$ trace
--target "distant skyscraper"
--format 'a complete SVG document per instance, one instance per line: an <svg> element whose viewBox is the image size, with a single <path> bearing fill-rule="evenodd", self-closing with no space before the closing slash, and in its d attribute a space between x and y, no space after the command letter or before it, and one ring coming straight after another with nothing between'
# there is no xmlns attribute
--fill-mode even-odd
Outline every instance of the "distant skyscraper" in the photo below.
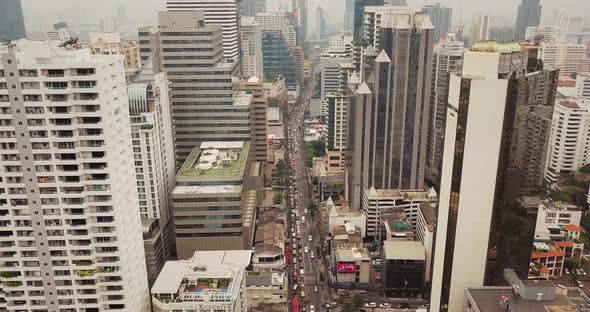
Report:
<svg viewBox="0 0 590 312"><path fill-rule="evenodd" d="M441 41L434 48L432 71L431 103L430 110L428 140L427 164L428 170L428 175L432 181L438 184L442 159L444 140L447 103L447 95L450 73L460 71L462 67L463 54L465 50L463 42L456 40L454 34L450 34L447 38Z"/></svg>
<svg viewBox="0 0 590 312"><path fill-rule="evenodd" d="M526 33L526 28L532 26L539 26L541 17L542 6L540 4L540 0L522 0L522 1L518 8L517 15L516 25L515 30L515 36L514 36L516 40L524 40Z"/></svg>
<svg viewBox="0 0 590 312"><path fill-rule="evenodd" d="M0 123L2 130L0 137L0 207L1 221L0 242L2 249L0 280L5 298L0 303L0 310L47 311L74 310L81 306L87 311L149 311L149 296L134 161L124 67L120 56L92 55L88 49L72 50L57 47L57 43L21 40L12 45L0 45L0 85L13 87L0 89ZM33 294L35 300L23 300L23 294Z"/></svg>
<svg viewBox="0 0 590 312"><path fill-rule="evenodd" d="M253 17L242 16L240 25L241 29L240 36L241 34L241 49L242 51L241 56L242 76L246 78L253 77L263 78L263 65L262 42L262 33L260 28L260 24L257 23Z"/></svg>
<svg viewBox="0 0 590 312"><path fill-rule="evenodd" d="M166 0L166 7L168 11L180 11L195 10L202 11L205 16L205 23L208 25L221 25L223 30L223 43L224 57L229 58L237 58L239 54L238 21L236 0Z"/></svg>
<svg viewBox="0 0 590 312"><path fill-rule="evenodd" d="M431 82L432 56L432 37L433 28L428 15L411 13L407 14L386 14L382 16L383 20L382 25L379 29L382 49L373 61L366 59L363 68L365 82L358 88L365 93L361 111L354 108L359 103L348 108L349 136L347 143L347 158L350 162L347 167L349 185L348 194L351 207L359 209L363 189L375 188L382 189L422 190L424 180Z"/></svg>
<svg viewBox="0 0 590 312"><path fill-rule="evenodd" d="M473 21L472 30L470 41L473 44L477 42L490 40L490 36L493 20L492 16L488 13L484 13L474 16Z"/></svg>
<svg viewBox="0 0 590 312"><path fill-rule="evenodd" d="M273 81L278 76L284 76L287 87L291 90L294 90L298 84L297 77L296 60L289 46L280 32L264 32L262 35L262 41L263 61L264 79L267 81Z"/></svg>
<svg viewBox="0 0 590 312"><path fill-rule="evenodd" d="M202 11L169 11L159 13L159 27L140 28L139 37L142 62L152 59L155 71L166 71L171 84L172 112L177 166L182 165L194 147L204 140L249 140L250 136L249 105L243 105L233 102L232 77L236 76L239 70L237 62L223 59L223 45L222 28L218 25L206 25Z"/></svg>
<svg viewBox="0 0 590 312"><path fill-rule="evenodd" d="M514 33L512 27L506 26L495 26L490 29L490 40L500 42L512 42L514 39Z"/></svg>
<svg viewBox="0 0 590 312"><path fill-rule="evenodd" d="M354 32L354 10L355 0L346 0L345 10L344 23L344 32L351 34L355 33Z"/></svg>
<svg viewBox="0 0 590 312"><path fill-rule="evenodd" d="M443 38L449 32L451 28L452 16L452 8L448 7L441 6L439 2L435 4L429 4L424 7L424 12L431 16L431 20L434 27L435 27L434 31L433 40L435 42Z"/></svg>
<svg viewBox="0 0 590 312"><path fill-rule="evenodd" d="M238 1L238 13L240 16L244 16L253 17L257 14L266 12L266 0L240 0L242 1Z"/></svg>
<svg viewBox="0 0 590 312"><path fill-rule="evenodd" d="M24 21L23 12L20 0L2 0L0 3L0 40L6 39L7 40L14 40L26 38L26 31Z"/></svg>
<svg viewBox="0 0 590 312"><path fill-rule="evenodd" d="M317 7L316 18L316 30L317 40L322 40L326 39L327 35L327 24L326 19L324 15L324 11L322 7Z"/></svg>
<svg viewBox="0 0 590 312"><path fill-rule="evenodd" d="M439 196L439 205L432 284L431 309L438 311L448 303L448 312L463 311L464 287L471 286L494 285L501 280L503 269L510 268L522 279L528 276L531 247L534 237L534 231L521 231L508 216L515 215L513 208L520 196L527 194L529 185L537 188L548 138L547 131L542 129L546 123L547 112L551 112L557 84L557 71L542 70L527 74L527 53L516 43L483 42L474 44L471 51L465 53L462 73L451 73L449 85L447 117Z"/></svg>

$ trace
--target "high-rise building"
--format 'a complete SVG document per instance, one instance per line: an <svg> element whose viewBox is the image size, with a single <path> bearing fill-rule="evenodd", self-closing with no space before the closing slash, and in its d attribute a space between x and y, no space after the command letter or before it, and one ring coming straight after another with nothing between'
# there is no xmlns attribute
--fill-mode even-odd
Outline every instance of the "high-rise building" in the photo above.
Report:
<svg viewBox="0 0 590 312"><path fill-rule="evenodd" d="M382 49L381 44L380 29L382 25L386 25L388 20L388 16L395 15L405 16L412 15L425 15L422 8L416 7L407 7L385 6L366 6L364 9L364 21L363 32L361 37L365 40L367 44L371 45L375 51L379 51Z"/></svg>
<svg viewBox="0 0 590 312"><path fill-rule="evenodd" d="M330 93L341 91L340 80L340 64L349 63L353 60L344 54L342 57L334 57L330 55L326 56L322 56L320 59L320 96L323 100L329 92Z"/></svg>
<svg viewBox="0 0 590 312"><path fill-rule="evenodd" d="M352 34L354 33L354 10L355 0L346 0L345 7L344 24L344 28L343 30L345 33Z"/></svg>
<svg viewBox="0 0 590 312"><path fill-rule="evenodd" d="M440 2L435 4L431 4L425 5L424 10L425 13L431 16L431 21L434 27L433 43L443 39L446 34L450 32L451 28L452 16L452 8L448 7L441 6Z"/></svg>
<svg viewBox="0 0 590 312"><path fill-rule="evenodd" d="M490 28L490 40L492 41L503 42L512 42L514 39L514 31L513 27L509 26L498 26L496 25Z"/></svg>
<svg viewBox="0 0 590 312"><path fill-rule="evenodd" d="M522 0L518 8L516 24L514 36L516 41L525 40L526 28L532 26L539 26L540 24L542 7L540 4L540 0Z"/></svg>
<svg viewBox="0 0 590 312"><path fill-rule="evenodd" d="M456 40L455 34L448 34L446 38L434 46L432 73L431 102L430 109L428 139L427 158L426 162L428 170L427 174L431 181L438 184L442 159L444 140L447 103L447 95L450 73L460 71L462 67L463 54L465 50L463 42Z"/></svg>
<svg viewBox="0 0 590 312"><path fill-rule="evenodd" d="M166 9L169 11L191 11L195 10L202 11L205 17L205 23L208 25L221 25L223 32L223 53L225 58L237 59L239 54L238 18L236 0L166 0Z"/></svg>
<svg viewBox="0 0 590 312"><path fill-rule="evenodd" d="M545 66L555 68L560 70L560 75L565 76L570 76L574 73L579 72L586 54L586 45L584 44L561 43L557 42L550 43L541 42L538 57L542 61Z"/></svg>
<svg viewBox="0 0 590 312"><path fill-rule="evenodd" d="M253 17L242 16L241 19L240 29L241 43L241 56L242 76L246 78L253 77L263 78L263 64L262 41L262 33L259 25Z"/></svg>
<svg viewBox="0 0 590 312"><path fill-rule="evenodd" d="M257 14L255 18L259 24L262 32L278 32L284 39L287 44L291 47L295 46L297 44L297 40L296 27L286 14L282 12L273 12L269 13L265 13Z"/></svg>
<svg viewBox="0 0 590 312"><path fill-rule="evenodd" d="M319 41L325 40L327 36L327 24L323 8L318 6L316 10L316 39Z"/></svg>
<svg viewBox="0 0 590 312"><path fill-rule="evenodd" d="M347 99L344 92L337 91L335 92L326 93L325 101L327 102L327 113L326 120L327 124L326 151L326 168L327 172L344 172L345 166L346 139L347 137L347 116L346 105Z"/></svg>
<svg viewBox="0 0 590 312"><path fill-rule="evenodd" d="M67 23L63 22L53 24L52 30L48 30L44 32L44 40L57 40L64 41L70 39L71 36L69 27Z"/></svg>
<svg viewBox="0 0 590 312"><path fill-rule="evenodd" d="M257 14L266 12L266 0L240 0L242 1L238 1L238 12L239 16L242 16L255 17Z"/></svg>
<svg viewBox="0 0 590 312"><path fill-rule="evenodd" d="M179 259L187 259L197 250L223 250L250 249L253 241L255 209L257 205L257 189L262 187L262 183L252 183L252 178L261 178L260 167L256 164L251 164L251 142L247 141L222 142L208 141L196 146L187 160L178 172L176 180L177 184L172 194L174 211L177 254ZM251 101L253 95L243 94L244 100Z"/></svg>
<svg viewBox="0 0 590 312"><path fill-rule="evenodd" d="M296 60L289 46L280 32L265 32L262 36L263 64L264 74L264 81L273 81L278 76L283 76L289 89L294 90L298 84Z"/></svg>
<svg viewBox="0 0 590 312"><path fill-rule="evenodd" d="M535 26L526 27L525 38L523 39L531 41L538 40L541 42L553 43L558 42L563 42L565 39L565 30L558 26L545 26L543 27Z"/></svg>
<svg viewBox="0 0 590 312"><path fill-rule="evenodd" d="M166 73L161 72L154 75L151 63L147 63L141 72L132 77L128 86L129 106L131 121L131 134L140 210L142 219L148 279L152 283L156 279L166 260L172 259L175 254L175 244L174 227L171 194L175 184L175 165L169 89Z"/></svg>
<svg viewBox="0 0 590 312"><path fill-rule="evenodd" d="M590 73L578 73L576 76L576 81L577 97L582 98L589 100L590 100Z"/></svg>
<svg viewBox="0 0 590 312"><path fill-rule="evenodd" d="M21 4L21 0L3 0L0 4L0 40L14 40L23 39L27 37L24 21L23 12Z"/></svg>
<svg viewBox="0 0 590 312"><path fill-rule="evenodd" d="M365 6L384 6L384 0L354 0L354 39L362 39L364 36L364 24Z"/></svg>
<svg viewBox="0 0 590 312"><path fill-rule="evenodd" d="M266 93L264 90L263 81L260 77L252 77L247 80L241 81L238 89L245 92L253 95L251 115L252 134L251 145L253 160L265 164L268 160L268 145L267 136L268 120L267 116L268 104Z"/></svg>
<svg viewBox="0 0 590 312"><path fill-rule="evenodd" d="M513 269L520 277L527 276L534 231L520 231L516 219L511 220L508 216L513 215L516 201L529 190L528 186L538 186L539 170L544 162L542 149L547 145L546 131L538 131L543 125L547 111L551 111L557 83L557 72L553 70L543 70L527 73L528 55L518 43L483 42L474 44L471 51L465 53L462 73L451 73L449 85L447 116L439 195L439 207L431 300L431 307L437 310L446 305L449 311L462 311L464 288L468 285L494 284L501 280L504 269Z"/></svg>
<svg viewBox="0 0 590 312"><path fill-rule="evenodd" d="M371 188L384 189L423 190L424 181L429 110L432 68L432 32L433 28L428 15L418 14L389 14L382 16L384 20L379 30L382 49L374 60L364 60L363 69L365 82L359 86L356 93L366 94L355 100L352 107L348 107L349 137L347 144L349 165L347 163L348 187L348 196L351 207L359 209L362 190ZM362 101L362 109L357 109Z"/></svg>
<svg viewBox="0 0 590 312"><path fill-rule="evenodd" d="M142 227L137 192L123 59L117 56L91 55L88 50L57 46L57 43L22 41L0 46L0 215L2 252L0 281L4 286L5 299L0 303L0 310L47 311L77 310L80 306L89 311L105 311L120 310L149 311L149 293L142 237ZM35 297L25 301L25 294Z"/></svg>
<svg viewBox="0 0 590 312"><path fill-rule="evenodd" d="M481 13L481 14L474 16L472 25L470 42L473 43L490 40L491 30L493 23L493 17L488 13Z"/></svg>
<svg viewBox="0 0 590 312"><path fill-rule="evenodd" d="M159 27L140 28L139 34L141 58L143 62L151 57L155 71L166 71L171 85L172 114L177 167L181 166L196 145L205 140L223 141L246 140L250 139L250 105L240 105L233 100L232 79L238 73L238 64L232 60L223 60L223 43L221 25L205 25L203 13L196 11L169 11L159 13Z"/></svg>
<svg viewBox="0 0 590 312"><path fill-rule="evenodd" d="M590 162L590 148L588 147L590 143L590 101L584 99L572 98L567 98L559 101L555 105L555 109L553 113L551 132L551 137L549 145L549 156L545 176L546 181L550 183L556 182L560 174L574 172Z"/></svg>

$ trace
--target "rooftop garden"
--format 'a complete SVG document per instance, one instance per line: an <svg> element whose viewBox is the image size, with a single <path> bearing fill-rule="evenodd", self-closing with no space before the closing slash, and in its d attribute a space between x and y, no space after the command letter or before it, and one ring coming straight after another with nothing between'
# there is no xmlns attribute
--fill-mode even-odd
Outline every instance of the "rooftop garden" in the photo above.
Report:
<svg viewBox="0 0 590 312"><path fill-rule="evenodd" d="M225 176L234 176L242 174L248 157L250 142L244 142L242 149L239 153L239 158L236 160L223 165L222 168L200 169L194 168L200 156L202 151L199 147L195 147L181 168L178 174L178 178L195 178L202 177Z"/></svg>

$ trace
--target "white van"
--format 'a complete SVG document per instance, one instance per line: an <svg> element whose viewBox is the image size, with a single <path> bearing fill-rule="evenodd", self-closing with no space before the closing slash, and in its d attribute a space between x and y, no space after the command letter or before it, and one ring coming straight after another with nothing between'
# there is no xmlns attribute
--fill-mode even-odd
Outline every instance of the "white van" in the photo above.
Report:
<svg viewBox="0 0 590 312"><path fill-rule="evenodd" d="M296 291L298 287L298 284L294 284L293 287L293 291Z"/></svg>
<svg viewBox="0 0 590 312"><path fill-rule="evenodd" d="M302 269L300 269L300 277L303 277L304 275L304 270Z"/></svg>

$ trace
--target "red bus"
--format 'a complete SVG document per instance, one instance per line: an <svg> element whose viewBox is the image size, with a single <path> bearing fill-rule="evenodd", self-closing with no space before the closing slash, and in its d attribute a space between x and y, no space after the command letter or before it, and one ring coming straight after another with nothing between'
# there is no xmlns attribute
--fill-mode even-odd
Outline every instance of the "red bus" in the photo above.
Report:
<svg viewBox="0 0 590 312"><path fill-rule="evenodd" d="M300 312L299 301L299 297L295 296L292 299L292 312Z"/></svg>

